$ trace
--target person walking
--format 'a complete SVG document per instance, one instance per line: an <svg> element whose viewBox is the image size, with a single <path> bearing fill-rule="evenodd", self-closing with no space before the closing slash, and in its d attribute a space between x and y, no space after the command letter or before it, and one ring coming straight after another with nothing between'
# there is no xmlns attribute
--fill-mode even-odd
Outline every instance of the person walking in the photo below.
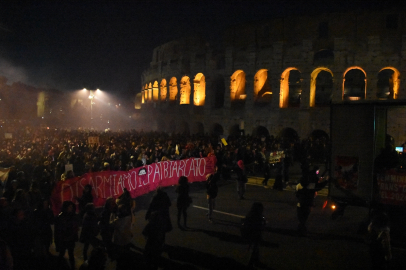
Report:
<svg viewBox="0 0 406 270"><path fill-rule="evenodd" d="M178 181L178 185L176 189L176 193L178 194L177 201L177 223L179 228L182 228L180 224L181 217L183 214L183 228L187 229L187 208L190 206L191 202L191 198L189 195L189 189L188 178L184 176L181 176Z"/></svg>
<svg viewBox="0 0 406 270"><path fill-rule="evenodd" d="M247 177L243 160L239 160L237 163L237 168L236 166L235 170L237 174L237 192L240 200L241 200L245 199L244 195L246 190L246 184L248 180Z"/></svg>
<svg viewBox="0 0 406 270"><path fill-rule="evenodd" d="M70 265L71 269L75 269L75 261L74 252L75 244L78 240L79 223L76 217L76 208L75 204L71 201L64 201L62 205L61 211L55 220L54 237L57 252L59 250L58 263L59 267L63 260L66 250L68 251Z"/></svg>
<svg viewBox="0 0 406 270"><path fill-rule="evenodd" d="M263 212L264 208L262 203L258 202L254 202L252 205L250 210L246 216L242 221L242 226L241 230L242 236L249 244L249 249L252 249L249 262L247 267L252 268L260 264L259 251L259 246L262 239L262 232L264 229L266 224L266 220L264 216L263 217Z"/></svg>
<svg viewBox="0 0 406 270"><path fill-rule="evenodd" d="M323 180L324 181L319 182L318 171L319 171L318 167L315 167L308 172L303 174L300 180L300 182L296 187L296 196L298 200L297 207L297 214L299 222L298 228L298 232L300 236L306 236L307 234L306 222L311 212L311 209L314 203L314 199L317 191L318 191L325 187L328 182Z"/></svg>
<svg viewBox="0 0 406 270"><path fill-rule="evenodd" d="M212 222L212 214L215 207L216 198L218 193L218 188L217 184L219 177L217 170L217 166L216 166L213 174L210 174L206 175L206 191L208 203L208 212L207 217L208 215L209 222Z"/></svg>

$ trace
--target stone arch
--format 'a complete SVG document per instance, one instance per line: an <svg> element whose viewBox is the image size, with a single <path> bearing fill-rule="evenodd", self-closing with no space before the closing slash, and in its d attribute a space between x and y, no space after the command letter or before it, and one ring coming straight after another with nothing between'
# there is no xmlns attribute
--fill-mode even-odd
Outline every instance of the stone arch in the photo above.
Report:
<svg viewBox="0 0 406 270"><path fill-rule="evenodd" d="M240 128L239 124L235 124L235 125L230 126L229 131L229 136L235 137L239 137L241 134Z"/></svg>
<svg viewBox="0 0 406 270"><path fill-rule="evenodd" d="M320 163L326 162L329 157L330 146L329 141L329 135L323 130L317 129L312 131L307 142L307 146L306 147L307 151L306 155L310 157L312 161Z"/></svg>
<svg viewBox="0 0 406 270"><path fill-rule="evenodd" d="M183 135L188 136L190 135L190 130L189 125L186 121L182 121L180 124L180 126L179 133Z"/></svg>
<svg viewBox="0 0 406 270"><path fill-rule="evenodd" d="M193 132L194 134L203 135L204 135L204 125L200 122L195 122Z"/></svg>
<svg viewBox="0 0 406 270"><path fill-rule="evenodd" d="M400 73L396 68L392 67L384 67L378 72L377 91L377 98L380 99L396 99L398 98L400 82Z"/></svg>
<svg viewBox="0 0 406 270"><path fill-rule="evenodd" d="M216 123L214 123L211 128L211 135L216 136L220 136L224 134L224 130L222 126L220 124Z"/></svg>
<svg viewBox="0 0 406 270"><path fill-rule="evenodd" d="M148 86L148 101L152 101L152 83L149 83Z"/></svg>
<svg viewBox="0 0 406 270"><path fill-rule="evenodd" d="M286 127L279 132L278 137L280 143L285 147L288 145L294 144L298 142L299 142L299 136L297 132L293 128L287 127Z"/></svg>
<svg viewBox="0 0 406 270"><path fill-rule="evenodd" d="M331 102L331 95L333 88L333 74L331 70L324 67L320 67L316 69L311 73L310 84L310 99L309 106L314 107L318 104L323 104ZM328 95L328 102L318 102L318 96L322 100L327 99L324 95ZM324 91L326 88L331 90ZM322 81L320 83L319 79ZM321 76L320 79L319 75Z"/></svg>
<svg viewBox="0 0 406 270"><path fill-rule="evenodd" d="M279 107L281 108L296 107L300 106L301 92L301 84L300 71L294 67L290 67L285 70L281 75L280 88L280 94Z"/></svg>
<svg viewBox="0 0 406 270"><path fill-rule="evenodd" d="M159 95L158 81L154 81L152 88L152 97L153 101L156 101L154 102L158 101Z"/></svg>
<svg viewBox="0 0 406 270"><path fill-rule="evenodd" d="M194 79L194 89L193 100L194 98L193 104L196 106L204 106L205 102L206 92L206 87L205 76L201 73L197 73Z"/></svg>
<svg viewBox="0 0 406 270"><path fill-rule="evenodd" d="M367 80L366 72L361 68L357 66L349 67L344 73L343 76L342 99L343 100L361 100L366 98Z"/></svg>
<svg viewBox="0 0 406 270"><path fill-rule="evenodd" d="M167 83L166 79L162 79L160 85L160 100L163 102L165 102L167 98Z"/></svg>
<svg viewBox="0 0 406 270"><path fill-rule="evenodd" d="M144 98L145 104L148 100L148 85L147 83L144 87Z"/></svg>
<svg viewBox="0 0 406 270"><path fill-rule="evenodd" d="M211 91L213 98L213 108L215 109L222 108L224 105L224 98L226 90L224 78L221 76L216 76L212 83L212 91Z"/></svg>
<svg viewBox="0 0 406 270"><path fill-rule="evenodd" d="M254 98L255 102L266 103L267 103L271 102L272 98L272 91L268 78L268 70L266 69L261 69L255 74L254 79Z"/></svg>
<svg viewBox="0 0 406 270"><path fill-rule="evenodd" d="M180 104L190 104L190 96L191 92L190 79L188 76L184 76L181 78L180 85Z"/></svg>
<svg viewBox="0 0 406 270"><path fill-rule="evenodd" d="M177 84L177 80L176 77L172 77L170 80L169 85L169 100L172 101L172 102L177 100L178 88Z"/></svg>
<svg viewBox="0 0 406 270"><path fill-rule="evenodd" d="M245 100L246 96L245 90L246 80L246 76L245 72L241 70L236 70L231 77L230 86L230 97L231 101L234 101Z"/></svg>
<svg viewBox="0 0 406 270"><path fill-rule="evenodd" d="M268 137L270 135L268 129L266 127L262 126L257 126L253 131L253 136L260 137Z"/></svg>

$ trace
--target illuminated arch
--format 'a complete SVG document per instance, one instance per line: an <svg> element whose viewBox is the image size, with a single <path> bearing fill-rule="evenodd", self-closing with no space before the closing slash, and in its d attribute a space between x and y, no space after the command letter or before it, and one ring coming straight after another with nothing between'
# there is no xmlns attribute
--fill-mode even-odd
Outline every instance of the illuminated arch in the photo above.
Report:
<svg viewBox="0 0 406 270"><path fill-rule="evenodd" d="M270 102L272 97L272 92L268 79L268 70L266 69L261 69L255 74L254 79L254 97L255 101L264 102Z"/></svg>
<svg viewBox="0 0 406 270"><path fill-rule="evenodd" d="M158 81L154 81L152 89L152 95L153 101L158 101L159 94L158 87Z"/></svg>
<svg viewBox="0 0 406 270"><path fill-rule="evenodd" d="M141 89L141 103L144 104L145 102L144 95L145 97L144 90L145 89Z"/></svg>
<svg viewBox="0 0 406 270"><path fill-rule="evenodd" d="M188 76L184 76L181 78L180 85L180 104L190 104L190 96L191 92L190 79Z"/></svg>
<svg viewBox="0 0 406 270"><path fill-rule="evenodd" d="M331 74L332 78L333 76L333 74L331 70L327 68L323 67L320 67L316 69L311 73L310 84L310 99L309 106L311 107L315 107L316 101L316 86L317 78L318 74L322 71L325 71Z"/></svg>
<svg viewBox="0 0 406 270"><path fill-rule="evenodd" d="M170 80L169 85L169 100L172 101L176 101L178 92L177 81L176 77L172 77Z"/></svg>
<svg viewBox="0 0 406 270"><path fill-rule="evenodd" d="M144 98L145 104L147 102L148 98L148 85L147 83L144 87Z"/></svg>
<svg viewBox="0 0 406 270"><path fill-rule="evenodd" d="M193 100L194 98L193 104L196 106L203 106L205 103L205 95L206 87L205 76L201 73L199 73L195 76L194 81L194 91Z"/></svg>
<svg viewBox="0 0 406 270"><path fill-rule="evenodd" d="M245 72L241 70L236 70L233 74L230 78L231 78L230 87L230 97L231 101L240 100L244 100L246 97L245 89L246 77Z"/></svg>
<svg viewBox="0 0 406 270"><path fill-rule="evenodd" d="M364 100L366 96L367 82L367 75L365 71L360 67L356 66L352 66L352 67L347 68L343 74L342 91L342 100L346 99L345 98L345 84L346 78L345 78L348 72L352 70L359 70L363 72L364 76L364 91L363 96ZM351 98L350 99L351 101Z"/></svg>
<svg viewBox="0 0 406 270"><path fill-rule="evenodd" d="M393 92L391 97L389 98L396 99L397 99L399 94L400 80L400 73L396 68L392 67L383 67L378 73L378 74L382 71L388 69L393 71L394 72L392 76L392 81L393 87L392 85Z"/></svg>
<svg viewBox="0 0 406 270"><path fill-rule="evenodd" d="M279 107L282 108L287 108L289 105L289 79L290 71L295 70L296 70L299 72L300 72L297 68L291 67L289 68L288 68L282 73L280 81L280 94Z"/></svg>
<svg viewBox="0 0 406 270"><path fill-rule="evenodd" d="M160 100L162 101L166 101L167 97L167 83L166 79L162 79L161 81L160 88Z"/></svg>
<svg viewBox="0 0 406 270"><path fill-rule="evenodd" d="M152 101L152 83L149 83L148 88L148 101Z"/></svg>

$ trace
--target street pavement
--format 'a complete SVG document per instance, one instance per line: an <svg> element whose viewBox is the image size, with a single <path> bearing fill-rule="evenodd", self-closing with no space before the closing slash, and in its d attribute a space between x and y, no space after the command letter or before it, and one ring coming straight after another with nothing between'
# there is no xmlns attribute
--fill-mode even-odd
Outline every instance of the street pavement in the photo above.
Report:
<svg viewBox="0 0 406 270"><path fill-rule="evenodd" d="M294 185L287 187L282 191L272 189L273 179L269 181L265 189L261 184L263 178L250 176L244 200L238 200L235 180L221 180L212 224L207 217L207 203L204 182L190 184L191 190L190 194L193 199L193 204L188 210L188 230L178 228L177 223L176 195L174 186L165 188L172 202L170 213L174 229L166 235L166 249L163 253L159 269L244 269L248 262L250 253L247 244L241 239L239 226L243 217L247 214L253 202L262 202L267 223L260 249L260 258L262 263L258 269L310 269L314 270L321 269L337 270L348 269L371 269L370 259L366 239L365 228L368 216L368 209L360 207L348 206L344 214L335 220L330 217L332 212L329 201L325 207L327 199L327 189L319 192L315 200L315 205L307 223L309 234L305 237L299 237L296 233L297 226L296 209L297 202L294 191ZM134 247L129 255L128 264L124 269L145 269L142 253L145 245L145 240L141 233L146 224L145 218L146 210L153 194L148 194L136 198L137 207L135 213L136 221L133 231L133 241ZM406 269L404 261L406 251L401 247L393 247L393 259L389 269ZM83 261L82 252L83 244L77 243L75 251L77 269ZM116 269L117 262L108 260L106 269ZM56 254L53 248L52 253Z"/></svg>

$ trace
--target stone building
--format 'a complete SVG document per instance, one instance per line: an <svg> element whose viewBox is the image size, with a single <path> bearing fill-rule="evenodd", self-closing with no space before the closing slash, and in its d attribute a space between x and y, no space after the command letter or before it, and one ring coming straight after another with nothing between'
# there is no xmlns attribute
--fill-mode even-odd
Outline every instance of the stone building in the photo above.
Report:
<svg viewBox="0 0 406 270"><path fill-rule="evenodd" d="M187 37L169 42L154 49L150 67L142 73L142 91L138 96L141 103L139 120L145 130L153 130L182 133L207 133L227 135L235 134L244 130L245 134L266 134L277 135L288 129L296 131L300 138L305 138L315 131L329 133L330 103L353 102L367 102L373 100L406 100L405 77L400 76L406 72L406 11L395 9L354 11L275 18L271 20L232 26L224 33L222 46L211 47L202 37ZM406 141L406 113L398 108L388 113L388 132L400 143Z"/></svg>

